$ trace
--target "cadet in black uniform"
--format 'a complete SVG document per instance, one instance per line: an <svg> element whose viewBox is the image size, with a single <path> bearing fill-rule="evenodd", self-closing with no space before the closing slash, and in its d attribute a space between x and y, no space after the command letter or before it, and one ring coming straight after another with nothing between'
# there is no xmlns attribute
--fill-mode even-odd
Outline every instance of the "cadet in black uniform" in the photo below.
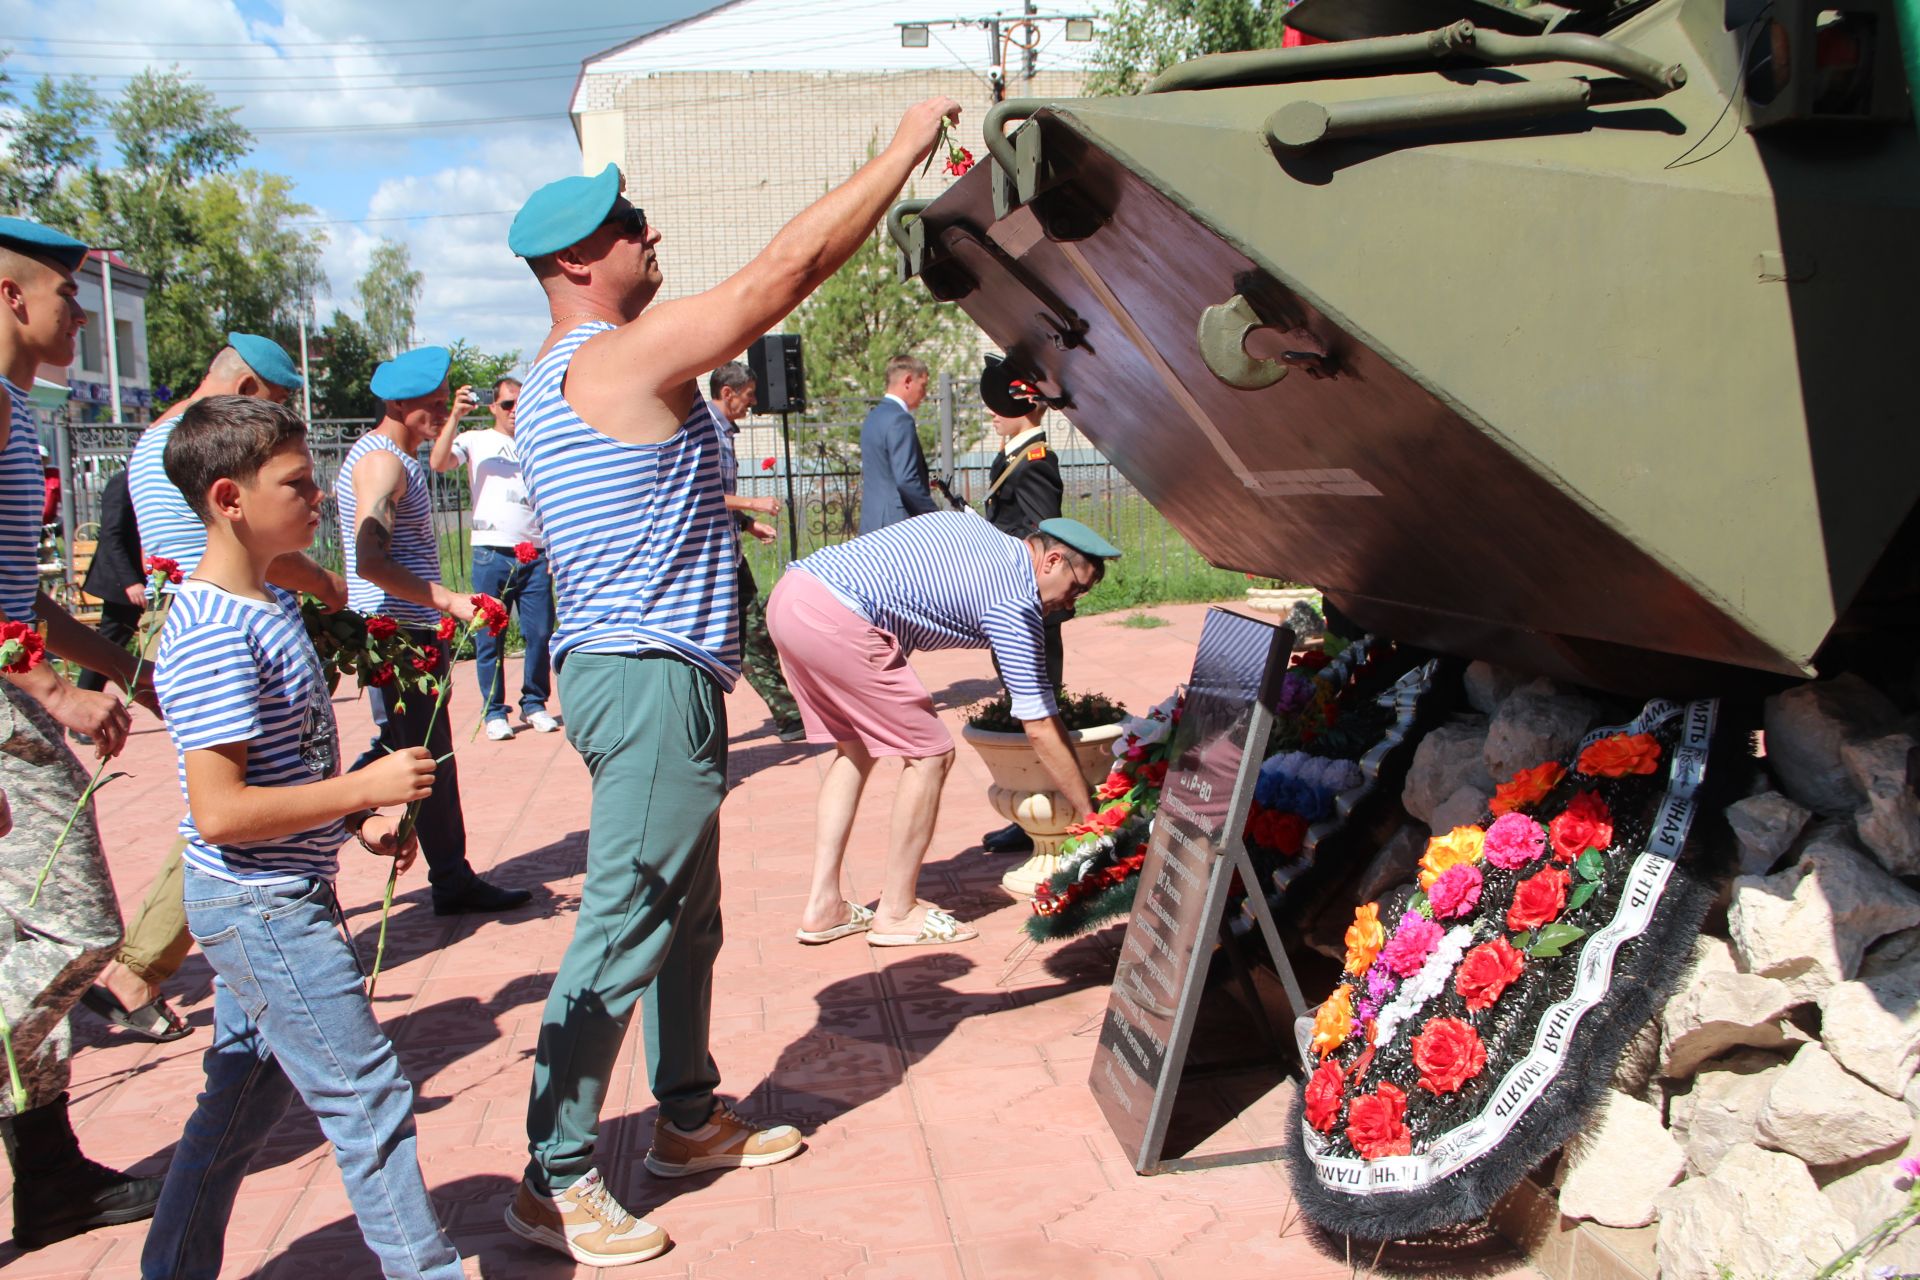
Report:
<svg viewBox="0 0 1920 1280"><path fill-rule="evenodd" d="M996 528L1020 539L1033 533L1041 521L1062 515L1063 482L1057 456L1047 443L1044 429L1039 423L1046 409L1037 404L1027 416L1010 418L994 413L991 420L1003 449L991 464L988 491L983 501L984 515ZM1067 610L1048 613L1045 618L1045 656L1048 678L1057 689L1063 682L1062 624L1073 612ZM996 853L1026 852L1032 849L1031 838L1015 823L981 837L984 849Z"/></svg>

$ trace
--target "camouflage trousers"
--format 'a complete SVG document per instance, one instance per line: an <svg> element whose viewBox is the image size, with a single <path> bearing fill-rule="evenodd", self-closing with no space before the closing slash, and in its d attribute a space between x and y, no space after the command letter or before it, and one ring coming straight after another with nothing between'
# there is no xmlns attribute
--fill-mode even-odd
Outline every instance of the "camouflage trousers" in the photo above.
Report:
<svg viewBox="0 0 1920 1280"><path fill-rule="evenodd" d="M783 730L800 725L798 708L786 684L779 662L778 652L767 629L764 600L760 595L745 558L738 562L738 624L741 641L743 675L767 705L777 729Z"/></svg>
<svg viewBox="0 0 1920 1280"><path fill-rule="evenodd" d="M67 745L61 726L40 705L8 683L0 682L0 785L12 808L13 830L0 840L0 909L6 917L0 928L0 1006L12 1028L12 1043L31 1109L54 1102L67 1087L71 1047L67 1015L118 949L123 936L117 902L91 807L77 819L34 905L27 905L39 873L91 775ZM9 1091L0 1084L0 1115L14 1114Z"/></svg>

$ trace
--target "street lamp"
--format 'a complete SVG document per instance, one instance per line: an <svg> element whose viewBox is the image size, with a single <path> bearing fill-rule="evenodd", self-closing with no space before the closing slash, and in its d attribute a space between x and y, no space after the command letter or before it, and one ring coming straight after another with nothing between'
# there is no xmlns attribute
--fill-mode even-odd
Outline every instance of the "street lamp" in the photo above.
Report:
<svg viewBox="0 0 1920 1280"><path fill-rule="evenodd" d="M929 48L930 36L929 27L924 24L900 24L900 40L902 48Z"/></svg>
<svg viewBox="0 0 1920 1280"><path fill-rule="evenodd" d="M1090 18L1070 18L1066 20L1064 37L1067 42L1090 42L1094 36L1094 24Z"/></svg>

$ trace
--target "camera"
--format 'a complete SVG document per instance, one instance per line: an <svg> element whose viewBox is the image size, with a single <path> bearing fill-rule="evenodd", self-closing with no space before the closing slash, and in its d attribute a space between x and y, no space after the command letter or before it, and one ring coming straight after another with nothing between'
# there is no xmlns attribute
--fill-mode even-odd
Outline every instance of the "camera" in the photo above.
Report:
<svg viewBox="0 0 1920 1280"><path fill-rule="evenodd" d="M494 400L494 392L492 388L482 389L476 388L473 393L476 405L483 408L490 406Z"/></svg>

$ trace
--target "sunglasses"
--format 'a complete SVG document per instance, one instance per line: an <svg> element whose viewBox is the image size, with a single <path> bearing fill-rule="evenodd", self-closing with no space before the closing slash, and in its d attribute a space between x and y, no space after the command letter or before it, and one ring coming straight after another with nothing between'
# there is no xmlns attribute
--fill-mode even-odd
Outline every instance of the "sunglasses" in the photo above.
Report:
<svg viewBox="0 0 1920 1280"><path fill-rule="evenodd" d="M611 212L601 225L614 225L620 228L621 235L625 238L638 238L644 236L647 226L644 210L638 207L630 207L624 210L618 210Z"/></svg>
<svg viewBox="0 0 1920 1280"><path fill-rule="evenodd" d="M517 400L513 398L507 398L495 401L495 406L503 411L512 411L517 404Z"/></svg>

